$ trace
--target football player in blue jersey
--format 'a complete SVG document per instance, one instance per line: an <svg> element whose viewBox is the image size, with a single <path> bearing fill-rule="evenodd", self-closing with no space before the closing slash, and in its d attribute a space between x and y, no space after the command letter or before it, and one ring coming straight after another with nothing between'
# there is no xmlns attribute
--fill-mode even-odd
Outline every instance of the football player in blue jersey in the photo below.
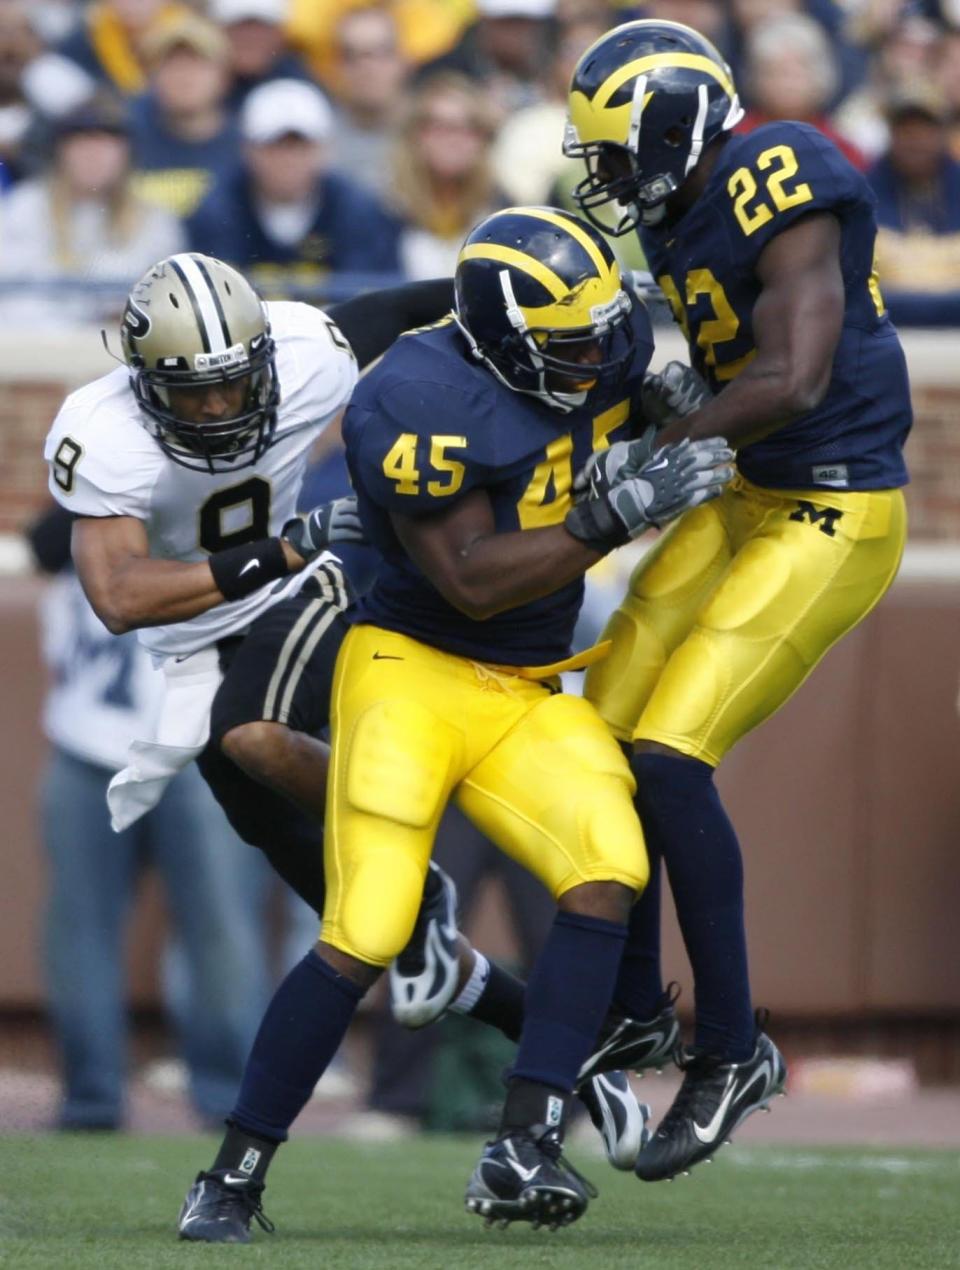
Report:
<svg viewBox="0 0 960 1270"><path fill-rule="evenodd" d="M575 195L589 219L618 207L617 234L638 231L648 262L689 344L692 372L672 363L659 383L664 426L657 443L721 434L737 452L738 475L718 500L687 513L643 560L607 630L614 652L587 675L586 692L621 742L632 745L641 816L655 879L665 864L696 982L696 1042L678 1056L685 1075L679 1094L636 1165L643 1180L667 1179L710 1156L741 1120L784 1086L784 1061L752 1012L743 919L743 880L739 844L713 784L713 770L732 746L785 702L829 648L877 604L897 572L905 536L903 444L912 420L904 353L885 311L874 267L875 222L872 196L863 178L818 131L802 123L774 122L743 136L732 133L742 114L729 69L713 46L691 28L668 22L638 20L607 33L581 56L572 81L565 152L583 159L588 170ZM661 1007L657 884L653 884L633 911L620 992L622 1004L640 1021ZM619 453L600 456L591 469L594 486L619 480ZM634 464L642 454L636 445L622 449Z"/></svg>
<svg viewBox="0 0 960 1270"><path fill-rule="evenodd" d="M497 212L472 231L458 259L453 316L402 338L359 385L345 415L344 438L364 528L383 561L372 589L357 605L337 661L331 706L332 750L328 777L324 866L328 886L320 942L275 996L255 1043L237 1105L257 1159L283 1138L337 1049L361 997L407 942L414 924L439 817L451 796L490 838L539 877L558 900L558 915L527 988L523 1024L501 1124L468 1183L467 1208L489 1219L566 1225L584 1213L592 1189L561 1157L568 1105L608 1014L632 905L647 880L647 863L628 762L591 704L559 691L559 672L598 661L607 647L569 655L586 570L614 547L716 495L732 474L726 444L712 439L666 445L610 489L572 503L573 474L591 454L630 436L653 343L645 310L624 291L611 249L587 223L549 208ZM187 1203L204 1203L202 1182Z"/></svg>

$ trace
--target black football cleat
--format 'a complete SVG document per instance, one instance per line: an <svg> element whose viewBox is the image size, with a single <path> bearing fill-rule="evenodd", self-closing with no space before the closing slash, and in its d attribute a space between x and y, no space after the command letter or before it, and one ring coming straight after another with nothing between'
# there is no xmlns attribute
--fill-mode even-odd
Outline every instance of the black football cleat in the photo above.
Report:
<svg viewBox="0 0 960 1270"><path fill-rule="evenodd" d="M408 1028L418 1029L432 1022L442 1014L455 996L459 977L459 937L457 929L457 892L452 879L431 860L420 909L411 939L389 969L391 1008L395 1021Z"/></svg>
<svg viewBox="0 0 960 1270"><path fill-rule="evenodd" d="M578 1078L581 1082L592 1075L621 1069L639 1073L652 1068L659 1070L668 1063L676 1062L679 1045L679 1024L674 1006L679 992L678 985L670 984L664 1006L652 1019L644 1021L632 1019L611 1010L601 1030L597 1047L582 1066Z"/></svg>
<svg viewBox="0 0 960 1270"><path fill-rule="evenodd" d="M262 1211L263 1184L253 1182L250 1177L226 1170L199 1173L184 1201L178 1220L179 1239L215 1243L250 1243L250 1224L253 1219L266 1233L273 1233L275 1227Z"/></svg>
<svg viewBox="0 0 960 1270"><path fill-rule="evenodd" d="M514 1221L531 1222L535 1229L543 1224L555 1229L575 1222L586 1210L589 1200L597 1195L596 1189L563 1158L559 1130L536 1124L526 1129L514 1130L487 1144L468 1184L465 1197L466 1210L485 1218L488 1226L498 1223L503 1227Z"/></svg>
<svg viewBox="0 0 960 1270"><path fill-rule="evenodd" d="M609 1163L618 1170L629 1171L634 1169L639 1153L650 1137L648 1125L651 1113L649 1105L638 1102L630 1086L626 1073L616 1071L594 1075L583 1083L576 1092L589 1114L592 1122L600 1134Z"/></svg>
<svg viewBox="0 0 960 1270"><path fill-rule="evenodd" d="M728 1062L717 1056L689 1050L683 1052L678 1062L685 1075L679 1091L657 1130L639 1155L635 1168L636 1175L646 1182L671 1179L710 1157L749 1114L761 1108L766 1109L770 1098L783 1091L787 1070L783 1057L768 1036L762 1030L758 1033L753 1056L740 1063Z"/></svg>

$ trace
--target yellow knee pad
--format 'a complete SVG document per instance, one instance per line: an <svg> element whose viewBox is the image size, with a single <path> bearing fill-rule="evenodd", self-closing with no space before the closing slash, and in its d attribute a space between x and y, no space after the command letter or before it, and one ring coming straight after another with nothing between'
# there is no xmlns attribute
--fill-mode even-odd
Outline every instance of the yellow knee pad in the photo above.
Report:
<svg viewBox="0 0 960 1270"><path fill-rule="evenodd" d="M449 791L451 769L461 745L458 734L429 710L413 701L400 699L378 702L367 709L355 723L352 734L346 742L346 799L353 809L415 828L424 828L435 820Z"/></svg>
<svg viewBox="0 0 960 1270"><path fill-rule="evenodd" d="M347 862L341 890L335 902L335 911L324 917L322 938L335 947L371 965L386 966L404 949L411 936L421 902L427 858L422 862L412 853L390 843L365 850L359 857Z"/></svg>

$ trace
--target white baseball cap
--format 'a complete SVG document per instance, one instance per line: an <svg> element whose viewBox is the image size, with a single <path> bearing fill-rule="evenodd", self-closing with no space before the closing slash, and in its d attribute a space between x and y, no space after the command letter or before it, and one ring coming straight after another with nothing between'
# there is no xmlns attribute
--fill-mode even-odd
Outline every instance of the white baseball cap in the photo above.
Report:
<svg viewBox="0 0 960 1270"><path fill-rule="evenodd" d="M211 0L208 10L208 16L219 25L224 26L249 20L255 20L274 25L281 25L286 21L289 7L289 0Z"/></svg>
<svg viewBox="0 0 960 1270"><path fill-rule="evenodd" d="M270 143L290 133L318 142L327 140L333 131L333 115L327 99L319 89L308 82L292 79L277 79L258 86L246 98L240 116L240 130L244 139L255 144Z"/></svg>

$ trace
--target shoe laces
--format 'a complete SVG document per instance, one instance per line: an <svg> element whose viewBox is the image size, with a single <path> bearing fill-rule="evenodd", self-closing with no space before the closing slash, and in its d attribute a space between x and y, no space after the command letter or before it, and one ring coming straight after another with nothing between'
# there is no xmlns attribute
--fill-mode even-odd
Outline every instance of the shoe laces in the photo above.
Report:
<svg viewBox="0 0 960 1270"><path fill-rule="evenodd" d="M262 1205L263 1185L252 1183L246 1186L228 1187L221 1186L224 1201L228 1202L240 1207L248 1218L255 1220L260 1229L269 1234L275 1233L275 1225L264 1213ZM201 1178L220 1181L216 1174L204 1173Z"/></svg>
<svg viewBox="0 0 960 1270"><path fill-rule="evenodd" d="M554 1163L568 1172L581 1184L588 1195L592 1199L597 1199L599 1192L595 1185L586 1178L569 1160L563 1153L561 1139L555 1130L550 1130L538 1138L531 1132L530 1136L541 1152L549 1157Z"/></svg>

